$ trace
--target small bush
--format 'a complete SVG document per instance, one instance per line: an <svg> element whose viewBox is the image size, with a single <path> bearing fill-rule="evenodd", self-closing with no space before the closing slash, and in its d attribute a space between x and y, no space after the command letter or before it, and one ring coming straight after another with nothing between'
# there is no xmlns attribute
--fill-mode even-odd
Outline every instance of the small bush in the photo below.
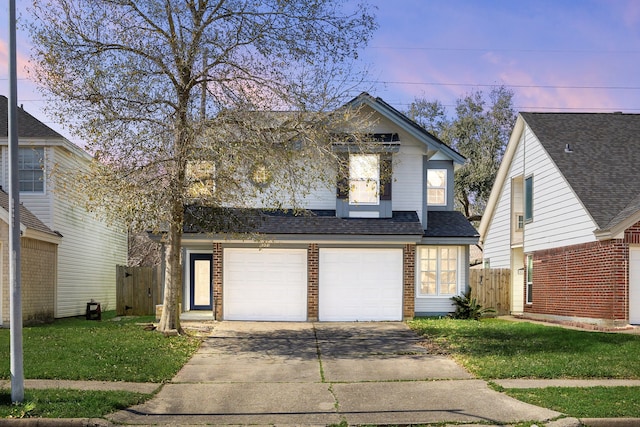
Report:
<svg viewBox="0 0 640 427"><path fill-rule="evenodd" d="M455 312L450 315L451 318L458 319L468 319L479 320L483 315L496 312L491 308L484 308L477 302L476 298L471 298L471 287L464 294L455 296L451 298L455 305Z"/></svg>

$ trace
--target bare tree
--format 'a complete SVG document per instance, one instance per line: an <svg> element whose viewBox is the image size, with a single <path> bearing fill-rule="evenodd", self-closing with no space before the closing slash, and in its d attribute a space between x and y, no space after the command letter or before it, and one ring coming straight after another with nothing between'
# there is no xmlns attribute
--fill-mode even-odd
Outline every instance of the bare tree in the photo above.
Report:
<svg viewBox="0 0 640 427"><path fill-rule="evenodd" d="M313 189L299 179L302 174L323 177L332 154L327 142L336 128L347 129L351 112L337 109L353 86L353 62L377 25L369 8L343 0L57 0L43 2L34 0L31 26L34 43L35 72L59 119L70 124L88 143L88 149L97 157L91 175L86 177L90 206L108 206L107 213L126 217L134 229L164 230L167 246L163 313L158 329L165 333L180 331L178 304L181 269L180 253L185 205L198 201L214 206L242 205L257 200L278 202L282 197L260 185L247 185L247 180L272 182L292 194L287 203L295 203L297 196ZM327 126L330 111L332 130Z"/></svg>

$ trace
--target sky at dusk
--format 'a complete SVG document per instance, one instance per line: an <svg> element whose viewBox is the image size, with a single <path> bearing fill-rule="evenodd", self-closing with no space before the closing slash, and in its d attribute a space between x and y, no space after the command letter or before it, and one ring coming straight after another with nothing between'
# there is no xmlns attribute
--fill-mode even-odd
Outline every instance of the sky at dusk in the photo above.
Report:
<svg viewBox="0 0 640 427"><path fill-rule="evenodd" d="M457 99L472 91L481 90L486 93L496 86L504 85L515 92L514 103L517 111L607 112L618 111L640 114L640 0L367 0L376 7L379 27L369 45L360 56L363 66L368 65L370 76L363 88L402 111L417 97L440 101L452 112ZM24 69L30 55L29 38L21 31L18 35L18 104L23 104L26 110L64 135L70 137L65 129L50 121L42 109L44 101ZM8 95L8 2L3 0L0 9L0 94ZM18 13L26 13L26 0L18 0Z"/></svg>

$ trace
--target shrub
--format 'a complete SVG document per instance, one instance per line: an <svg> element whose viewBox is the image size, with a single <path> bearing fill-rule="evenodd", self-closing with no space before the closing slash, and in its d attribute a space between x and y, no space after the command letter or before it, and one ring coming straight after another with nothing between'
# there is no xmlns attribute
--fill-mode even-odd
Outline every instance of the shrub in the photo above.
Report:
<svg viewBox="0 0 640 427"><path fill-rule="evenodd" d="M491 308L484 308L478 303L476 298L471 298L471 287L464 294L455 296L451 298L455 305L455 312L450 315L451 318L458 319L468 319L479 320L483 315L496 312Z"/></svg>

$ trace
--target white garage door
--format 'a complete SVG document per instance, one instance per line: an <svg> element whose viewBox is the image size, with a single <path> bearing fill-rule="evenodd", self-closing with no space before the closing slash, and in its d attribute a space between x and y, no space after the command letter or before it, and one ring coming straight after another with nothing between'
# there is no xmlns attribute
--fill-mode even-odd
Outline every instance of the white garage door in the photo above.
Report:
<svg viewBox="0 0 640 427"><path fill-rule="evenodd" d="M225 248L223 258L223 313L226 320L292 321L307 321L307 251L303 249L265 249L241 248Z"/></svg>
<svg viewBox="0 0 640 427"><path fill-rule="evenodd" d="M629 254L630 259L629 262L629 323L634 324L640 324L640 247L630 247Z"/></svg>
<svg viewBox="0 0 640 427"><path fill-rule="evenodd" d="M319 321L365 321L402 320L403 278L402 249L335 249L321 248L319 252Z"/></svg>

